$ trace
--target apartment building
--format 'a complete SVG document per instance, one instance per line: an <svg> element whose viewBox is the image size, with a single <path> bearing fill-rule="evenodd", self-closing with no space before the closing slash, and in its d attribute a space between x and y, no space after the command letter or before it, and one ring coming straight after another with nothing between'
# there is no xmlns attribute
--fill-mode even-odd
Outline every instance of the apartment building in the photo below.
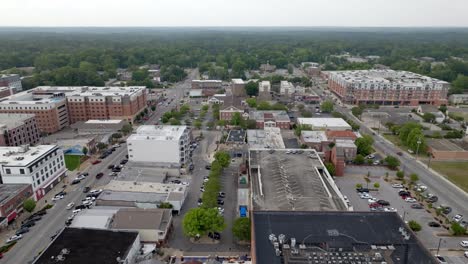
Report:
<svg viewBox="0 0 468 264"><path fill-rule="evenodd" d="M468 104L468 94L453 94L449 96L449 103L454 105L463 104Z"/></svg>
<svg viewBox="0 0 468 264"><path fill-rule="evenodd" d="M63 151L55 145L41 145L32 147L26 145L18 147L0 147L0 176L4 184L31 184L35 200L40 199L64 178L67 170L65 166Z"/></svg>
<svg viewBox="0 0 468 264"><path fill-rule="evenodd" d="M422 104L426 104L439 105L447 103L447 94L451 84L444 81L414 73L405 71L383 70L359 70L357 71L337 71L328 73L328 87L333 92L344 102L352 104L368 104L391 105L407 105L416 106Z"/></svg>
<svg viewBox="0 0 468 264"><path fill-rule="evenodd" d="M32 145L36 144L40 140L40 135L39 130L36 123L35 114L0 114L0 146L9 146Z"/></svg>
<svg viewBox="0 0 468 264"><path fill-rule="evenodd" d="M241 79L232 79L231 84L231 92L233 96L244 96L246 95L245 86L246 83Z"/></svg>
<svg viewBox="0 0 468 264"><path fill-rule="evenodd" d="M29 90L0 99L0 113L19 114L34 114L35 116L37 126L42 133L54 133L68 126L69 122L67 107L65 98L63 94L46 95L39 94L35 94L33 90Z"/></svg>
<svg viewBox="0 0 468 264"><path fill-rule="evenodd" d="M269 111L254 111L250 113L250 119L256 121L256 126L258 129L262 129L266 127L277 127L281 129L289 129L291 125L291 121L290 118L286 112L287 111L278 111L273 110Z"/></svg>
<svg viewBox="0 0 468 264"><path fill-rule="evenodd" d="M270 81L263 81L259 82L259 88L258 86L259 92L259 94L264 93L265 93L269 94L271 90L271 85Z"/></svg>
<svg viewBox="0 0 468 264"><path fill-rule="evenodd" d="M145 87L138 86L136 87L56 87L42 86L34 89L30 90L7 97L0 101L0 113L32 113L36 115L37 124L41 132L50 133L56 132L73 123L80 121L86 121L92 119L122 119L132 122L136 116L146 107L146 100L147 92Z"/></svg>
<svg viewBox="0 0 468 264"><path fill-rule="evenodd" d="M187 126L143 125L138 128L135 134L133 134L127 139L129 160L135 162L150 163L156 166L164 166L183 167L189 164L190 157L189 156L189 146L192 138L191 131Z"/></svg>
<svg viewBox="0 0 468 264"><path fill-rule="evenodd" d="M291 82L287 81L281 81L280 84L280 94L283 95L289 95L294 93L295 92L295 88L293 84Z"/></svg>
<svg viewBox="0 0 468 264"><path fill-rule="evenodd" d="M20 76L17 74L2 74L4 75L0 75L0 87L1 87L5 86L10 88L14 90L12 91L18 92L22 91L22 85Z"/></svg>
<svg viewBox="0 0 468 264"><path fill-rule="evenodd" d="M201 90L202 90L202 95L205 96L212 96L217 93L218 89L222 89L222 81L220 80L192 80L191 87L192 89Z"/></svg>

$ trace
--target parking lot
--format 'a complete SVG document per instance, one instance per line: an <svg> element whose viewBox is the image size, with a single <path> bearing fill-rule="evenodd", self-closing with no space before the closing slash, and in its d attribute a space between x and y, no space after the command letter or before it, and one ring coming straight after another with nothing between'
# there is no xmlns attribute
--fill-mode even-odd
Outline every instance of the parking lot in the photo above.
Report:
<svg viewBox="0 0 468 264"><path fill-rule="evenodd" d="M413 220L417 222L422 226L422 230L416 233L418 237L426 247L432 250L436 250L438 246L439 240L441 237L441 250L453 249L460 250L460 256L462 253L460 243L462 240L466 240L466 237L452 237L446 236L447 230L441 227L431 227L427 224L435 219L424 209L415 209L411 208L412 203L407 202L398 195L399 188L393 188L390 182L384 180L386 174L388 171L391 179L394 172L384 169L380 169L375 168L372 172L368 186L370 190L369 195L378 200L385 200L391 204L385 208L393 208L388 211L394 211L402 217L405 222ZM335 179L338 186L341 190L343 194L347 196L355 211L370 211L368 199L362 199L356 189L356 184L362 184L365 189L367 185L364 179L365 173L359 174L349 174L342 177L336 177ZM374 188L375 182L380 184L380 188ZM455 260L459 257L456 256L450 256ZM356 167L352 171L357 172ZM458 263L456 261L452 263Z"/></svg>

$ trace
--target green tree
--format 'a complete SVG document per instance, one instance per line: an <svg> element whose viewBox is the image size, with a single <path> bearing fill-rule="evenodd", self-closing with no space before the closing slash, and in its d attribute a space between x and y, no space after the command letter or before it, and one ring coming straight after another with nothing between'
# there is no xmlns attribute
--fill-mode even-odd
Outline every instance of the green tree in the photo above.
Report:
<svg viewBox="0 0 468 264"><path fill-rule="evenodd" d="M365 156L366 156L372 153L372 146L374 142L373 137L369 135L365 135L355 140L355 144L357 147L357 152L362 155Z"/></svg>
<svg viewBox="0 0 468 264"><path fill-rule="evenodd" d="M360 118L363 112L363 109L360 107L353 107L351 110L352 114L357 117Z"/></svg>
<svg viewBox="0 0 468 264"><path fill-rule="evenodd" d="M247 95L252 96L257 96L259 91L258 87L258 83L257 82L249 81L245 86L245 88Z"/></svg>
<svg viewBox="0 0 468 264"><path fill-rule="evenodd" d="M375 189L379 189L380 188L380 184L377 182L375 182L373 186L374 186Z"/></svg>
<svg viewBox="0 0 468 264"><path fill-rule="evenodd" d="M359 165L364 164L365 160L364 156L360 154L357 154L355 158L354 163Z"/></svg>
<svg viewBox="0 0 468 264"><path fill-rule="evenodd" d="M107 148L108 145L102 142L100 142L96 144L96 147L101 151Z"/></svg>
<svg viewBox="0 0 468 264"><path fill-rule="evenodd" d="M444 104L445 105L441 105L439 108L439 109L442 113L446 114L447 110L448 109L446 105Z"/></svg>
<svg viewBox="0 0 468 264"><path fill-rule="evenodd" d="M406 145L407 140L410 133L415 129L420 129L421 127L421 125L417 123L413 122L410 122L405 124L398 130L399 137L402 143Z"/></svg>
<svg viewBox="0 0 468 264"><path fill-rule="evenodd" d="M304 104L297 104L296 108L297 106L297 108L300 112L304 111L305 107Z"/></svg>
<svg viewBox="0 0 468 264"><path fill-rule="evenodd" d="M171 203L167 202L163 202L159 204L158 207L158 208L171 209L173 208L173 205Z"/></svg>
<svg viewBox="0 0 468 264"><path fill-rule="evenodd" d="M231 125L236 126L240 126L242 122L242 117L240 113L239 112L235 112L232 117L231 120Z"/></svg>
<svg viewBox="0 0 468 264"><path fill-rule="evenodd" d="M300 136L302 131L310 131L312 130L312 126L308 125L296 125L295 132L294 130L295 135L299 137Z"/></svg>
<svg viewBox="0 0 468 264"><path fill-rule="evenodd" d="M88 148L87 147L83 147L82 150L83 154L86 156L88 152Z"/></svg>
<svg viewBox="0 0 468 264"><path fill-rule="evenodd" d="M124 133L126 135L132 132L133 130L132 125L130 124L125 124L122 128L121 130L123 134Z"/></svg>
<svg viewBox="0 0 468 264"><path fill-rule="evenodd" d="M413 220L412 220L408 222L408 225L411 229L412 230L416 232L420 231L422 228L422 226L417 222Z"/></svg>
<svg viewBox="0 0 468 264"><path fill-rule="evenodd" d="M291 74L293 74L293 68L294 70L293 65L289 64L287 70L288 68L288 73Z"/></svg>
<svg viewBox="0 0 468 264"><path fill-rule="evenodd" d="M201 129L202 125L202 122L200 120L196 120L194 121L194 125L197 129Z"/></svg>
<svg viewBox="0 0 468 264"><path fill-rule="evenodd" d="M331 101L326 101L322 102L322 103L320 107L322 112L326 113L330 113L333 112L334 106L333 102Z"/></svg>
<svg viewBox="0 0 468 264"><path fill-rule="evenodd" d="M188 211L185 215L182 223L183 227L184 234L190 237L194 237L198 235L202 236L207 234L209 232L219 232L223 231L225 227L224 218L221 216L216 208L193 208Z"/></svg>
<svg viewBox="0 0 468 264"><path fill-rule="evenodd" d="M209 110L209 106L207 105L203 105L201 109L203 111L208 111Z"/></svg>
<svg viewBox="0 0 468 264"><path fill-rule="evenodd" d="M230 156L228 152L224 151L217 151L214 156L216 161L221 165L221 167L225 168L229 166L230 162Z"/></svg>
<svg viewBox="0 0 468 264"><path fill-rule="evenodd" d="M30 213L34 210L36 206L36 202L33 199L29 198L25 200L24 199L23 205L23 209L28 212Z"/></svg>
<svg viewBox="0 0 468 264"><path fill-rule="evenodd" d="M402 179L406 176L405 175L403 171L398 171L396 174L397 178L401 180Z"/></svg>
<svg viewBox="0 0 468 264"><path fill-rule="evenodd" d="M400 164L400 163L399 159L393 156L390 156L390 155L386 157L384 161L386 162L388 167L393 170L397 168Z"/></svg>
<svg viewBox="0 0 468 264"><path fill-rule="evenodd" d="M232 228L232 232L234 236L238 239L242 241L250 241L251 237L251 222L249 218L245 217L240 217L242 218L237 218L234 222Z"/></svg>
<svg viewBox="0 0 468 264"><path fill-rule="evenodd" d="M180 120L179 120L175 118L171 118L169 121L170 125L176 126L177 125L181 125L181 124Z"/></svg>
<svg viewBox="0 0 468 264"><path fill-rule="evenodd" d="M111 137L112 137L112 138L117 140L122 138L124 136L120 133L113 133Z"/></svg>
<svg viewBox="0 0 468 264"><path fill-rule="evenodd" d="M336 169L333 163L329 162L328 162L324 164L326 165L325 166L328 171L332 177L333 176L336 174Z"/></svg>
<svg viewBox="0 0 468 264"><path fill-rule="evenodd" d="M424 113L424 115L422 117L425 122L429 122L431 123L435 121L436 117L434 114L430 113Z"/></svg>
<svg viewBox="0 0 468 264"><path fill-rule="evenodd" d="M466 231L466 228L462 226L458 223L457 222L453 222L451 225L451 228L453 235L458 236L465 235Z"/></svg>
<svg viewBox="0 0 468 264"><path fill-rule="evenodd" d="M254 108L258 107L257 106L257 100L254 98L248 98L247 97L246 102L249 106L249 107Z"/></svg>
<svg viewBox="0 0 468 264"><path fill-rule="evenodd" d="M257 110L271 110L271 106L269 102L265 101L263 101L259 103L257 107Z"/></svg>
<svg viewBox="0 0 468 264"><path fill-rule="evenodd" d="M409 175L411 183L417 183L415 182L419 181L419 177L418 174L414 173L412 173L411 175L410 173L410 177Z"/></svg>

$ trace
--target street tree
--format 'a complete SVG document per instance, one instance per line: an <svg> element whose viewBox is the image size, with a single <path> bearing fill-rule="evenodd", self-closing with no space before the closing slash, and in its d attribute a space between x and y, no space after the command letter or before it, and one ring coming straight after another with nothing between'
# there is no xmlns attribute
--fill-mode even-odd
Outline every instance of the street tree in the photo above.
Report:
<svg viewBox="0 0 468 264"><path fill-rule="evenodd" d="M246 102L249 106L249 107L254 108L258 107L257 106L257 100L254 98L248 98L245 100Z"/></svg>
<svg viewBox="0 0 468 264"><path fill-rule="evenodd" d="M103 151L102 150L106 149L108 145L102 142L100 142L96 144L96 146L99 150Z"/></svg>
<svg viewBox="0 0 468 264"><path fill-rule="evenodd" d="M466 231L466 228L459 224L460 223L454 222L451 225L451 229L453 233L453 235L457 236L464 235L465 235Z"/></svg>
<svg viewBox="0 0 468 264"><path fill-rule="evenodd" d="M230 162L230 156L228 152L224 151L217 151L214 156L216 161L224 168L229 166Z"/></svg>
<svg viewBox="0 0 468 264"><path fill-rule="evenodd" d="M413 220L412 220L408 222L408 225L411 229L412 230L416 232L420 231L422 228L422 226L417 222Z"/></svg>
<svg viewBox="0 0 468 264"><path fill-rule="evenodd" d="M322 102L322 103L320 107L322 112L329 113L331 113L333 111L334 107L334 105L332 101L326 101Z"/></svg>
<svg viewBox="0 0 468 264"><path fill-rule="evenodd" d="M396 174L397 178L401 180L402 179L406 176L405 175L403 171L398 171Z"/></svg>
<svg viewBox="0 0 468 264"><path fill-rule="evenodd" d="M88 152L88 148L87 147L83 147L82 150L83 154L86 156Z"/></svg>
<svg viewBox="0 0 468 264"><path fill-rule="evenodd" d="M365 160L364 156L360 154L357 154L355 158L354 163L359 165L364 164Z"/></svg>
<svg viewBox="0 0 468 264"><path fill-rule="evenodd" d="M200 129L202 126L202 122L200 120L196 120L195 122L194 120L194 126L198 129Z"/></svg>
<svg viewBox="0 0 468 264"><path fill-rule="evenodd" d="M190 237L201 236L205 235L209 232L222 232L225 228L224 217L220 215L216 208L192 208L185 214L182 225L183 225L183 230L185 235Z"/></svg>
<svg viewBox="0 0 468 264"><path fill-rule="evenodd" d="M234 236L238 239L242 241L250 241L251 237L251 223L249 218L245 217L240 217L242 218L237 218L234 222L232 228L232 232Z"/></svg>
<svg viewBox="0 0 468 264"><path fill-rule="evenodd" d="M425 122L428 122L433 123L435 120L436 116L434 114L430 113L424 113L424 115L422 117Z"/></svg>
<svg viewBox="0 0 468 264"><path fill-rule="evenodd" d="M386 157L384 161L386 162L388 167L393 170L397 168L400 164L400 163L399 159L393 156L390 156L390 155Z"/></svg>
<svg viewBox="0 0 468 264"><path fill-rule="evenodd" d="M358 107L353 107L351 110L352 114L357 117L360 118L363 112L363 109L361 107L357 106Z"/></svg>
<svg viewBox="0 0 468 264"><path fill-rule="evenodd" d="M362 154L360 155L366 156L372 153L372 145L374 142L373 137L369 135L365 135L355 140L355 144L357 147L357 153Z"/></svg>
<svg viewBox="0 0 468 264"><path fill-rule="evenodd" d="M130 124L125 124L122 128L121 130L123 134L124 133L126 135L132 132L133 130L132 125Z"/></svg>
<svg viewBox="0 0 468 264"><path fill-rule="evenodd" d="M35 203L34 199L29 198L25 200L24 199L23 205L23 209L28 212L30 213L34 210L36 206L36 201Z"/></svg>
<svg viewBox="0 0 468 264"><path fill-rule="evenodd" d="M231 120L231 125L236 126L240 126L242 122L242 117L240 113L239 112L235 112L232 117Z"/></svg>
<svg viewBox="0 0 468 264"><path fill-rule="evenodd" d="M259 91L258 88L258 83L256 82L250 81L252 82L248 82L245 86L245 90L247 94L247 95L252 96L257 96Z"/></svg>
<svg viewBox="0 0 468 264"><path fill-rule="evenodd" d="M419 181L419 177L418 174L414 173L412 173L411 175L410 173L410 177L409 175L411 183L417 183L415 182Z"/></svg>

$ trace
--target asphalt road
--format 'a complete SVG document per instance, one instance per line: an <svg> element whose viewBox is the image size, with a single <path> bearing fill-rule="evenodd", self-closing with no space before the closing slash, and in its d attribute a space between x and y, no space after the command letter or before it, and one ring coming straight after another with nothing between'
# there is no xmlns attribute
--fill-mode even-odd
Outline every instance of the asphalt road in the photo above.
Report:
<svg viewBox="0 0 468 264"><path fill-rule="evenodd" d="M84 170L81 172L89 172L90 175L80 183L76 185L68 185L65 190L67 194L64 199L54 202L54 207L48 210L46 215L31 228L29 233L24 234L23 238L8 252L0 262L7 264L29 263L38 253L46 248L51 241L50 237L60 230L64 228L66 219L71 215L71 210L66 210L67 203L73 202L77 205L81 204L81 200L85 198L86 194L82 192L85 185L97 188L109 182L111 178L107 175L109 171L106 167L111 164L117 164L123 159L127 153L126 145L124 144L99 164L90 166L88 170ZM42 199L50 201L55 194L62 190L63 181L50 192ZM75 173L69 173L66 181L71 182L75 176ZM98 180L94 176L100 172L104 172L105 176Z"/></svg>

